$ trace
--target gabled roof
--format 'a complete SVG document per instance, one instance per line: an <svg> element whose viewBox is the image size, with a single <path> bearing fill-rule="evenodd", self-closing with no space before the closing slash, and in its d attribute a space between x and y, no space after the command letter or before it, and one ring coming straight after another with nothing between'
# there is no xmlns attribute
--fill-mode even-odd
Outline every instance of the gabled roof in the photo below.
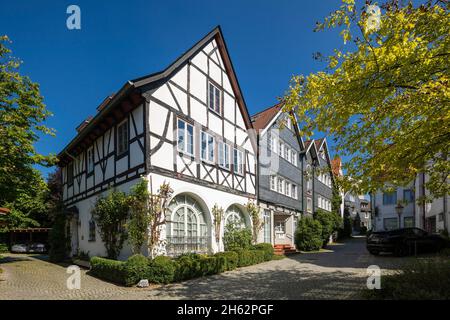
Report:
<svg viewBox="0 0 450 320"><path fill-rule="evenodd" d="M228 75L247 129L253 129L252 124L245 101L240 88L223 36L220 26L217 26L210 32L165 69L162 71L154 73L126 82L117 93L106 98L98 108L98 112L95 116L63 150L58 154L58 158L67 157L67 153L76 150L77 146L89 135L93 135L94 128L99 132L98 125L104 122L106 116L111 113L113 108L121 107L121 103L131 95L131 104L135 105L141 102L141 97L137 96L143 88L143 87L158 81L163 81L173 75L209 42L215 39L223 59L224 65ZM256 138L249 134L254 150L256 150ZM125 110L129 110L130 101L126 101L127 105ZM97 133L94 135L99 135L102 133Z"/></svg>
<svg viewBox="0 0 450 320"><path fill-rule="evenodd" d="M260 112L255 114L251 117L253 125L253 128L257 130L262 130L266 128L268 124L272 121L282 108L282 104L281 102Z"/></svg>
<svg viewBox="0 0 450 320"><path fill-rule="evenodd" d="M317 151L321 151L320 150L322 146L325 141L325 138L319 138L321 139L314 140L316 147Z"/></svg>
<svg viewBox="0 0 450 320"><path fill-rule="evenodd" d="M336 176L340 176L341 174L341 164L342 166L341 158L338 156L335 157L335 158L330 161L331 165L332 173Z"/></svg>

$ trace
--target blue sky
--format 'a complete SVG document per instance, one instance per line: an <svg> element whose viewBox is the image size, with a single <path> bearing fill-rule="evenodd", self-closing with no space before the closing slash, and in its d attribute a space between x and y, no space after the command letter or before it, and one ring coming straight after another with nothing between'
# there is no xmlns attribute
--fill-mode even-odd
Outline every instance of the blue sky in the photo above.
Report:
<svg viewBox="0 0 450 320"><path fill-rule="evenodd" d="M40 84L46 105L53 115L46 124L56 130L56 137L45 136L36 144L40 153L58 153L76 134L75 127L89 115L94 115L97 107L106 96L116 91L128 80L161 70L169 64L217 25L221 25L224 35L249 111L253 114L277 102L276 98L282 95L287 88L289 80L293 74L308 74L322 69L323 65L312 58L313 52L331 53L334 47L342 49L343 45L336 31L313 32L315 22L320 20L338 7L340 1L279 0L175 1L111 1L101 0L93 1L22 0L3 2L0 11L0 34L7 34L13 42L10 46L14 55L24 61L21 72ZM81 30L67 30L66 25L66 9L71 3L81 7ZM49 169L42 169L47 174Z"/></svg>

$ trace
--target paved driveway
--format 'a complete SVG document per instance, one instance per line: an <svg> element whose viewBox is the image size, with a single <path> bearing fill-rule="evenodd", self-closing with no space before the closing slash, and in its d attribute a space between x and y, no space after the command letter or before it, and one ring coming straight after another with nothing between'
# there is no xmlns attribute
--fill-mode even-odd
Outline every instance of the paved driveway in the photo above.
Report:
<svg viewBox="0 0 450 320"><path fill-rule="evenodd" d="M121 287L97 279L86 274L85 269L82 273L80 290L67 290L66 285L66 269L62 266L46 262L45 257L8 254L1 262L0 266L4 271L0 276L0 299L352 299L359 298L359 291L366 286L366 268L370 265L378 265L384 270L397 268L406 259L386 256L375 257L369 255L365 249L364 238L350 240L344 244L329 246L327 252L303 254L298 254L282 260L272 261L216 275L164 286L153 286L145 289Z"/></svg>

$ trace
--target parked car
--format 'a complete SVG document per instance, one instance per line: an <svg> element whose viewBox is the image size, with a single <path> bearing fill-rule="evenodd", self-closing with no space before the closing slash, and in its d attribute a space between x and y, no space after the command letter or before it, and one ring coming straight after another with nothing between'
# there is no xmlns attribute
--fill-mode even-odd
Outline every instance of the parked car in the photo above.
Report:
<svg viewBox="0 0 450 320"><path fill-rule="evenodd" d="M373 255L377 255L381 252L388 252L393 253L398 256L400 256L422 252L434 252L439 251L446 246L446 240L441 236L437 234L431 234L419 228L403 228L389 231L371 232L367 237L366 246L368 251Z"/></svg>
<svg viewBox="0 0 450 320"><path fill-rule="evenodd" d="M30 245L28 251L34 253L42 253L46 252L46 246L44 244L40 243L33 243L31 244Z"/></svg>
<svg viewBox="0 0 450 320"><path fill-rule="evenodd" d="M18 253L45 253L47 249L46 248L45 244L40 243L36 243L26 244L20 243L22 244L16 244L12 245L11 250L11 252Z"/></svg>
<svg viewBox="0 0 450 320"><path fill-rule="evenodd" d="M26 244L13 244L11 248L11 252L16 253L26 253L28 250L28 245Z"/></svg>

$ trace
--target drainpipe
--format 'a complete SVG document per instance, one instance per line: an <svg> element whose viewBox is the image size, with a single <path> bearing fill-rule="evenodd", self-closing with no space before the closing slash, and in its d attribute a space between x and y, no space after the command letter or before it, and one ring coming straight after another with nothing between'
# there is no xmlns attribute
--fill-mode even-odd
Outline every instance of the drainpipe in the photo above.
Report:
<svg viewBox="0 0 450 320"><path fill-rule="evenodd" d="M423 229L427 228L426 227L426 223L425 210L426 206L424 198L425 198L425 173L422 173L422 183L421 188L423 200L422 203L422 209L423 213L422 217Z"/></svg>
<svg viewBox="0 0 450 320"><path fill-rule="evenodd" d="M313 161L312 172L312 212L313 216L315 212L315 171L316 165L315 161Z"/></svg>
<svg viewBox="0 0 450 320"><path fill-rule="evenodd" d="M300 159L301 165L301 193L302 209L302 213L304 216L305 212L305 199L306 201L304 190L304 156L306 155L302 154L301 155Z"/></svg>

